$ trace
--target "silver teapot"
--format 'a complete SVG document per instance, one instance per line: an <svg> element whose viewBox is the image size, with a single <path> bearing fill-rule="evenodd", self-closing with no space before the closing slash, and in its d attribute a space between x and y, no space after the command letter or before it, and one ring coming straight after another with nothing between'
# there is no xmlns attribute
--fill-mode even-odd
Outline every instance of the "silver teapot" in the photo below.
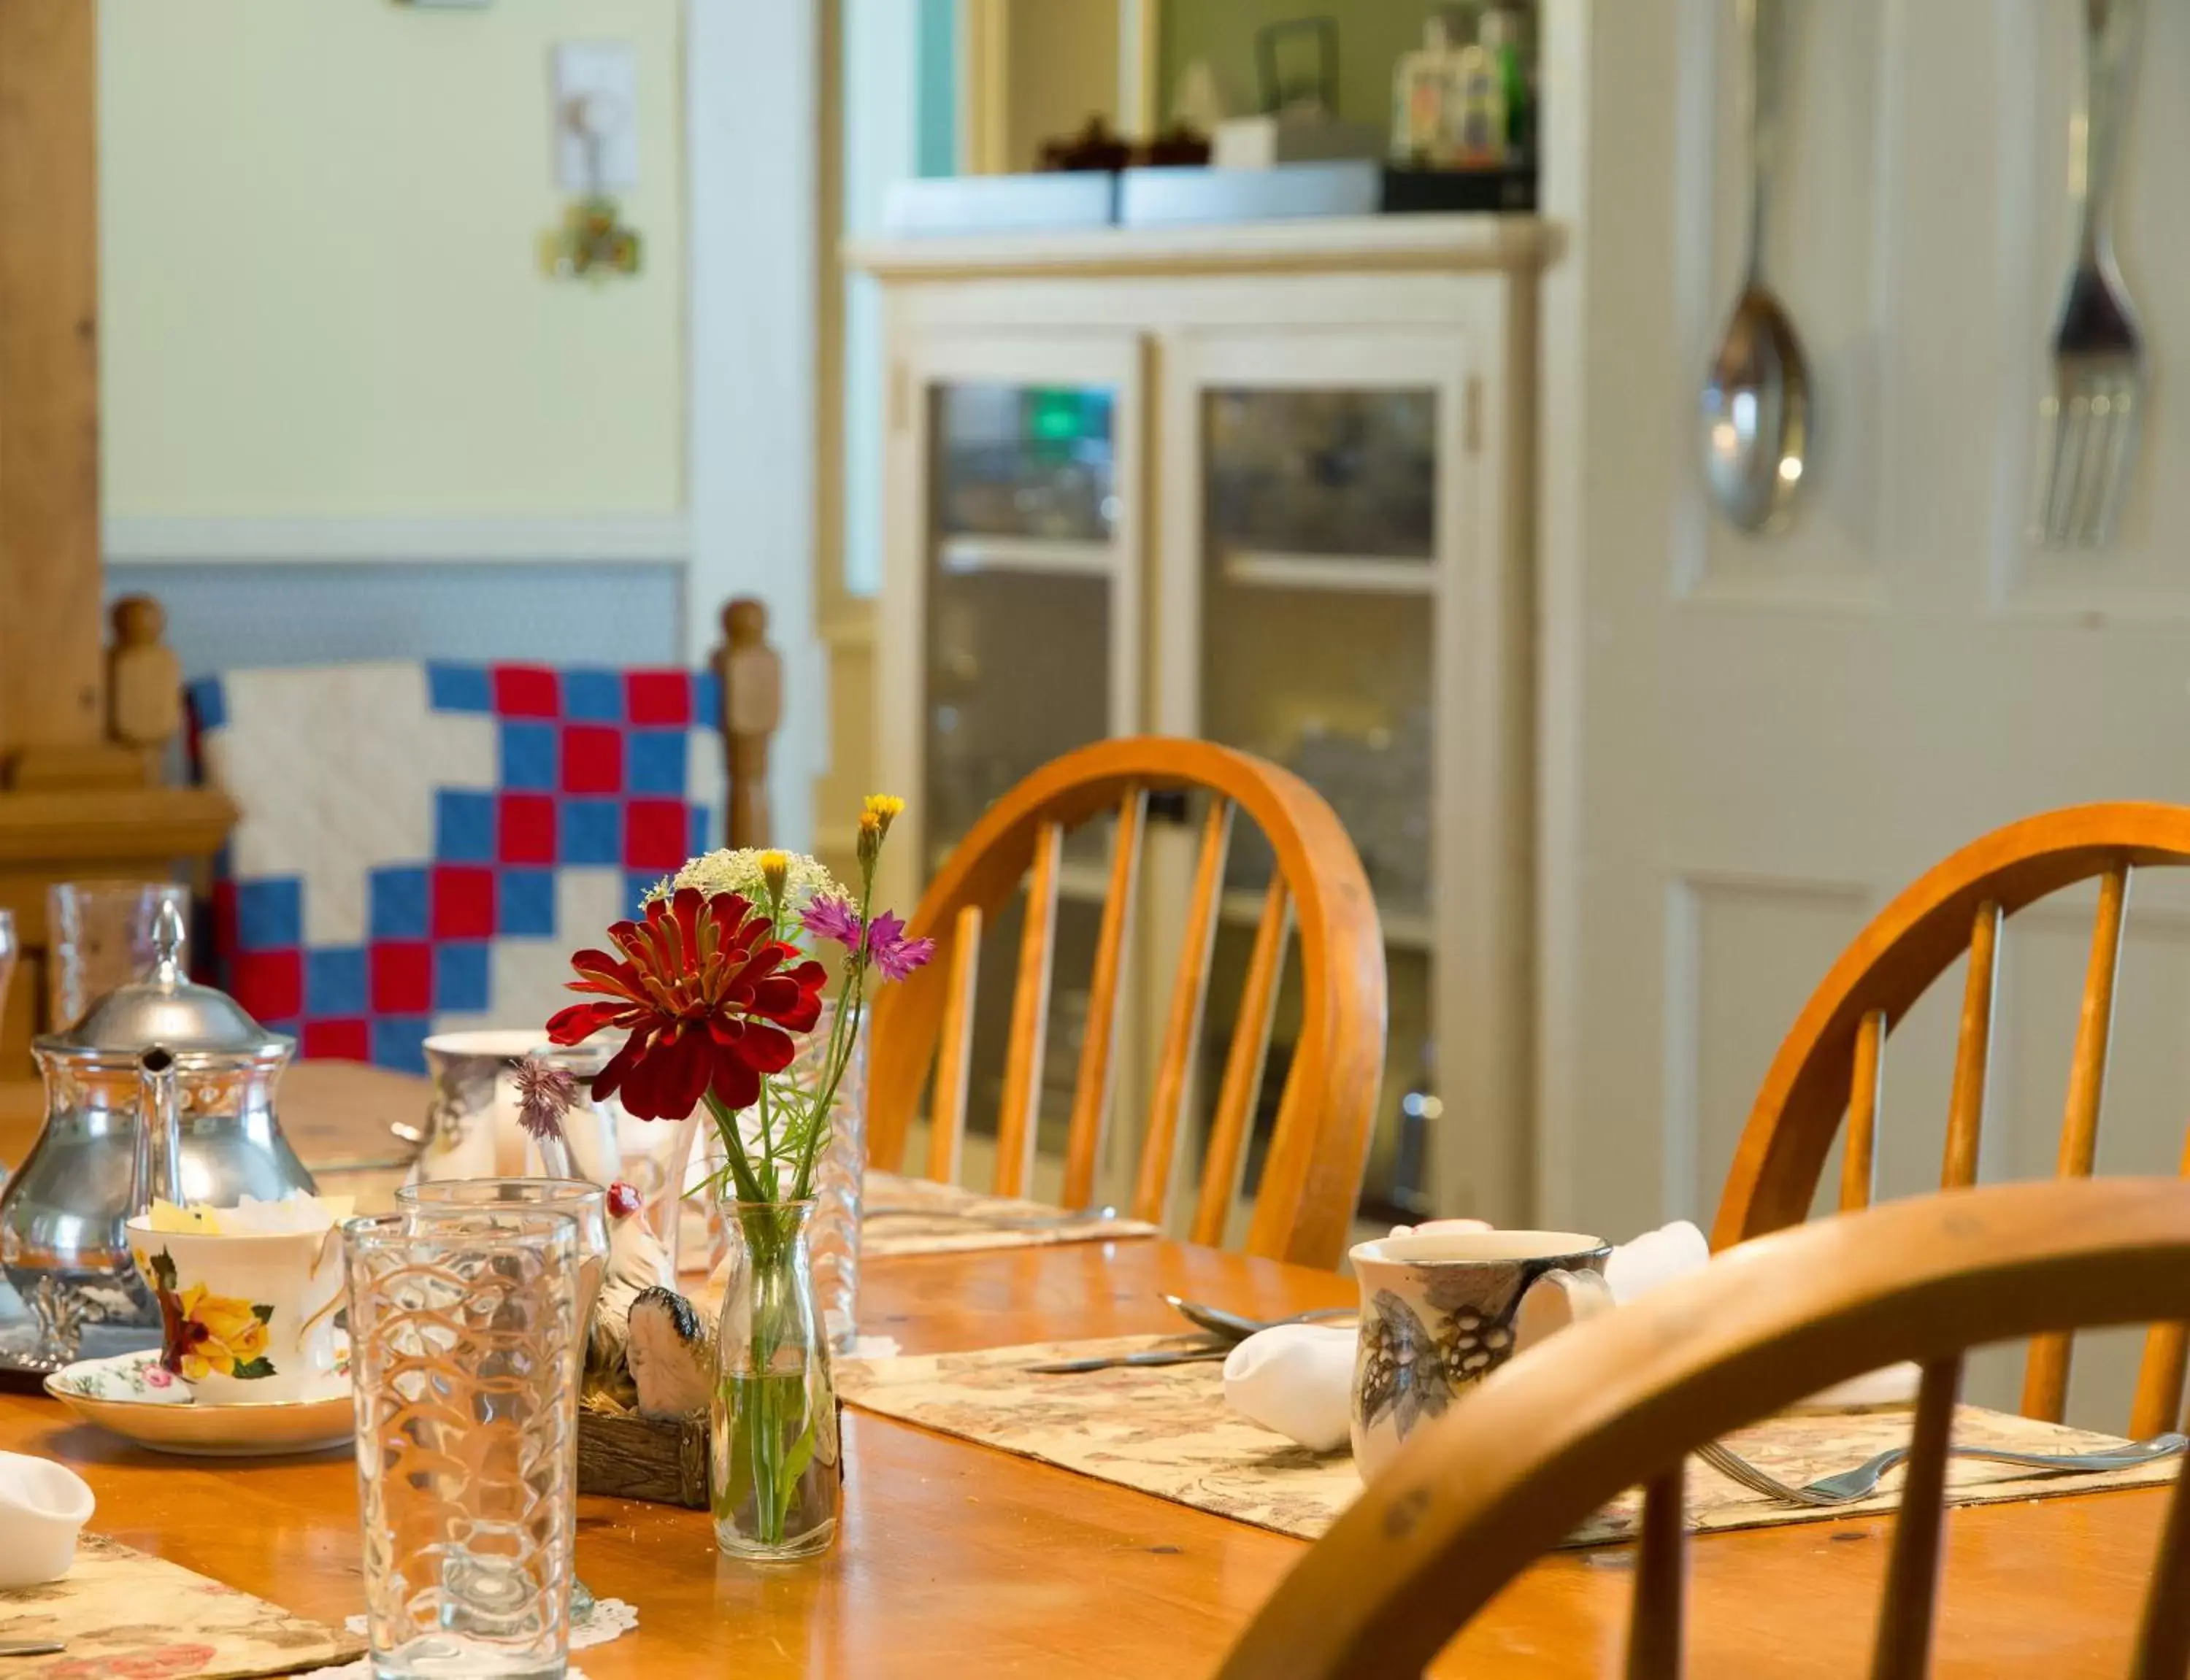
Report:
<svg viewBox="0 0 2190 1680"><path fill-rule="evenodd" d="M282 1135L273 1111L274 1087L294 1047L292 1038L267 1031L225 993L188 981L179 961L184 936L180 912L171 904L161 911L151 973L99 1000L73 1028L35 1038L31 1048L44 1082L48 1111L36 1145L0 1195L0 1271L28 1311L26 1323L0 1326L0 1373L48 1372L75 1360L158 1345L160 1312L132 1262L124 1222L158 1198L230 1207L245 1195L269 1200L315 1186Z"/></svg>

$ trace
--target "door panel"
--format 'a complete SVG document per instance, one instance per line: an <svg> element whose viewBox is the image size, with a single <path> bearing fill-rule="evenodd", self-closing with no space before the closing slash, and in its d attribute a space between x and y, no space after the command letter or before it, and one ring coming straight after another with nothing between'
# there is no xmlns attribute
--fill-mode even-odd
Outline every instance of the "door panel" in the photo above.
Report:
<svg viewBox="0 0 2190 1680"><path fill-rule="evenodd" d="M1788 0L1789 165L1775 199L1767 270L1794 313L1818 377L1818 444L1798 526L1783 539L1745 538L1711 514L1695 467L1697 386L1734 286L1744 216L1732 6L1710 0L1553 1L1554 57L1588 91L1563 120L1572 167L1552 167L1548 202L1584 228L1573 265L1548 283L1546 342L1574 335L1546 435L1547 717L1540 1006L1541 1217L1617 1236L1675 1214L1709 1220L1733 1143L1776 1044L1847 935L1931 863L1996 824L2051 806L2098 798L2190 799L2190 569L2178 540L2190 512L2190 429L2170 397L2190 373L2190 223L2176 212L2170 161L2190 149L2190 112L2159 67L2190 62L2190 8L2151 6L2120 209L2122 261L2154 352L2142 456L2116 546L2103 552L2043 551L2023 530L2045 348L2068 255L2067 128L2082 76L2074 8L2065 0ZM2152 877L2133 891L2101 1164L2172 1172L2190 1109L2184 883ZM2050 1172L2089 932L2087 897L2011 922L2003 960L1985 1177ZM1888 1048L1880 1191L1903 1194L1937 1185L1959 968L1893 1035ZM2102 1358L2077 1378L2079 1406L2126 1403Z"/></svg>

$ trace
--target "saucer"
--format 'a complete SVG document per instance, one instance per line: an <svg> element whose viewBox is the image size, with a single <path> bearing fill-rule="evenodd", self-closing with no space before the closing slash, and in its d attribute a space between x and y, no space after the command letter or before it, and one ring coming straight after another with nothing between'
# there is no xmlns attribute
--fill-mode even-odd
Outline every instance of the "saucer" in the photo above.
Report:
<svg viewBox="0 0 2190 1680"><path fill-rule="evenodd" d="M44 1389L81 1418L147 1448L175 1454L213 1457L272 1457L321 1451L350 1444L355 1435L354 1403L347 1389L321 1400L208 1406L195 1403L186 1386L160 1366L156 1350L145 1350L101 1359L79 1361L45 1377Z"/></svg>

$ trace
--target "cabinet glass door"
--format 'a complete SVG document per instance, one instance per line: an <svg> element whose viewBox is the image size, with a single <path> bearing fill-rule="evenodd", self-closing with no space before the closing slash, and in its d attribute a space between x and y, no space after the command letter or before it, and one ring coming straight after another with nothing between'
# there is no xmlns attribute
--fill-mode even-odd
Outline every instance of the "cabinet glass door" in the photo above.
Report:
<svg viewBox="0 0 2190 1680"><path fill-rule="evenodd" d="M939 861L996 798L1051 758L1112 733L1112 643L1116 627L1115 393L1108 387L964 381L930 387L933 516L926 583L927 831L932 858Z"/></svg>
<svg viewBox="0 0 2190 1680"><path fill-rule="evenodd" d="M1427 1153L1441 1108L1435 1064L1438 746L1441 674L1439 632L1455 534L1449 527L1461 385L1450 342L1418 357L1408 344L1273 331L1204 346L1166 396L1166 421L1191 433L1199 495L1166 526L1167 560L1181 574L1163 608L1193 626L1190 647L1166 656L1191 700L1194 731L1290 768L1325 798L1354 842L1373 891L1386 939L1389 1021L1385 1084L1361 1207L1365 1221L1411 1220L1433 1213ZM1261 834L1243 825L1232 842L1204 1063L1232 1031L1214 1000L1237 995L1229 971L1244 971L1274 859ZM1268 1140L1297 1012L1296 977L1281 995L1257 1134ZM1213 1100L1215 1080L1204 1072L1201 1106Z"/></svg>
<svg viewBox="0 0 2190 1680"><path fill-rule="evenodd" d="M882 627L889 658L901 649L906 684L884 692L917 695L917 712L880 717L882 753L915 785L920 881L905 883L908 901L999 797L1027 776L1073 748L1145 727L1141 688L1141 546L1133 515L1141 346L1133 336L1030 331L926 340L907 382L906 435L912 446L899 462L911 520L888 538L913 586L897 597L918 602L917 623ZM1045 1155L1059 1151L1069 1115L1101 914L1109 823L1094 822L1069 837L1058 909L1039 1130ZM984 931L969 1083L967 1180L987 1181L982 1139L996 1130L1024 914L1016 902L989 919Z"/></svg>

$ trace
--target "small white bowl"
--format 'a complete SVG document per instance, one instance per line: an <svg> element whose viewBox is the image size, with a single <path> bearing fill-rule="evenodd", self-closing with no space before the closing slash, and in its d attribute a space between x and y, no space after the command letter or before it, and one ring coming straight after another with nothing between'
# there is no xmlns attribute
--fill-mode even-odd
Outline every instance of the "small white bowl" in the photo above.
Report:
<svg viewBox="0 0 2190 1680"><path fill-rule="evenodd" d="M48 1459L0 1451L0 1591L27 1587L60 1579L71 1568L79 1533L94 1513L94 1501L91 1488L71 1470Z"/></svg>

